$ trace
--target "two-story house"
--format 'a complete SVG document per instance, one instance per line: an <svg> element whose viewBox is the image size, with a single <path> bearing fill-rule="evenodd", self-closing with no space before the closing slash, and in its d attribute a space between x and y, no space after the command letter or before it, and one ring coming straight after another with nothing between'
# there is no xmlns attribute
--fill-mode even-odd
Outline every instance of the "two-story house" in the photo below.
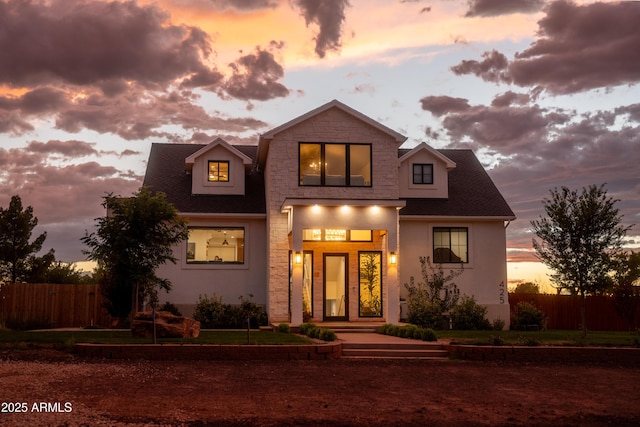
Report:
<svg viewBox="0 0 640 427"><path fill-rule="evenodd" d="M238 297L252 295L254 301L265 305L271 322L290 322L295 326L307 318L317 321L376 321L397 323L401 315L401 300L406 292L403 284L412 276L421 281L419 256L427 256L446 270L464 267L464 273L455 280L462 294L472 296L488 309L488 318L509 321L509 308L506 291L506 226L515 216L471 150L436 150L424 143L407 150L399 147L407 138L355 110L335 100L260 135L257 146L231 145L219 138L207 145L179 144L153 144L143 185L165 193L189 224L189 239L174 249L178 263L162 266L158 274L172 281L174 290L164 297L180 307L186 315L191 313L199 295L222 296L225 303L238 303Z"/></svg>

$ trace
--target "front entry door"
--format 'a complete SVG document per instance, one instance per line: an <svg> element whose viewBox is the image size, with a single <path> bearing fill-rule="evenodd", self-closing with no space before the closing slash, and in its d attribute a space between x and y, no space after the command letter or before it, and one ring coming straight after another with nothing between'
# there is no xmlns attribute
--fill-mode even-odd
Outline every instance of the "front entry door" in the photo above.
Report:
<svg viewBox="0 0 640 427"><path fill-rule="evenodd" d="M348 320L348 254L324 254L324 320L333 321L344 321Z"/></svg>

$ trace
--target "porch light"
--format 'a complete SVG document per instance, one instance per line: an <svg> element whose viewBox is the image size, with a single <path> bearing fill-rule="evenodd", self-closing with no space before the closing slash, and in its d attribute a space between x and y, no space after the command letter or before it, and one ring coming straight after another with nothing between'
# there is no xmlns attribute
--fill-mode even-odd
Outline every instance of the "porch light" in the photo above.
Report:
<svg viewBox="0 0 640 427"><path fill-rule="evenodd" d="M395 252L390 252L390 258L389 260L390 264L395 265L397 262L397 256Z"/></svg>
<svg viewBox="0 0 640 427"><path fill-rule="evenodd" d="M302 254L300 252L296 252L295 255L295 264L301 264L302 262Z"/></svg>

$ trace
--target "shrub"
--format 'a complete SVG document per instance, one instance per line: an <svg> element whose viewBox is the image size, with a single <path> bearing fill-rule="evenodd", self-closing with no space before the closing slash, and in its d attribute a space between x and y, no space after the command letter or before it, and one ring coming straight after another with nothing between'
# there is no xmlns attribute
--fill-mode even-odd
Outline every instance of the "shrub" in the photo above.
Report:
<svg viewBox="0 0 640 427"><path fill-rule="evenodd" d="M499 335L491 335L489 339L489 344L493 346L503 346L505 343L503 338Z"/></svg>
<svg viewBox="0 0 640 427"><path fill-rule="evenodd" d="M174 315L177 316L182 316L182 314L177 307L172 303L168 301L161 306L156 310L159 311L164 311L169 312Z"/></svg>
<svg viewBox="0 0 640 427"><path fill-rule="evenodd" d="M495 330L499 331L504 329L505 325L505 324L504 320L498 318L494 320L492 324L492 329Z"/></svg>
<svg viewBox="0 0 640 427"><path fill-rule="evenodd" d="M437 341L437 337L435 333L432 329L427 329L413 325L406 325L401 327L396 325L387 324L380 327L379 333L392 336L396 336L404 338L409 338L426 341Z"/></svg>
<svg viewBox="0 0 640 427"><path fill-rule="evenodd" d="M319 328L320 332L318 338L324 341L335 341L337 338L336 334L331 330L323 328Z"/></svg>
<svg viewBox="0 0 640 427"><path fill-rule="evenodd" d="M512 324L514 329L527 329L528 326L536 325L541 330L543 329L544 325L545 314L533 305L525 301L521 301L516 306L514 311Z"/></svg>
<svg viewBox="0 0 640 427"><path fill-rule="evenodd" d="M320 334L320 328L314 325L315 326L311 328L307 331L306 335L311 338L318 338Z"/></svg>
<svg viewBox="0 0 640 427"><path fill-rule="evenodd" d="M209 299L206 294L204 296L200 295L196 304L193 318L201 323L201 328L206 329L210 329L220 327L219 321L223 316L225 308L221 297L217 297L215 294Z"/></svg>
<svg viewBox="0 0 640 427"><path fill-rule="evenodd" d="M299 333L303 335L308 335L308 331L312 328L316 327L317 326L310 322L304 322L306 323L302 323L299 327Z"/></svg>
<svg viewBox="0 0 640 427"><path fill-rule="evenodd" d="M193 318L201 323L202 329L221 328L235 328L242 329L247 327L247 319L249 317L250 327L256 328L262 325L268 325L268 320L267 315L263 308L251 301L243 299L240 305L222 304L222 298L215 295L210 298L201 295L197 302Z"/></svg>
<svg viewBox="0 0 640 427"><path fill-rule="evenodd" d="M408 322L426 328L441 328L443 324L443 314L451 309L457 304L459 297L459 290L453 279L463 273L463 263L458 271L451 270L447 276L440 265L434 266L429 257L419 257L423 282L417 282L412 275L409 282L404 285L408 292L407 300Z"/></svg>
<svg viewBox="0 0 640 427"><path fill-rule="evenodd" d="M409 311L407 319L409 323L425 328L431 328L440 329L443 321L442 310L441 312L440 304L436 302L431 302L417 299L419 300L408 301L408 309Z"/></svg>
<svg viewBox="0 0 640 427"><path fill-rule="evenodd" d="M423 341L427 341L431 342L433 341L437 341L437 337L435 333L432 329L420 329L419 333L419 337L414 334L414 338L416 339L420 339Z"/></svg>
<svg viewBox="0 0 640 427"><path fill-rule="evenodd" d="M491 325L485 316L486 316L487 308L478 304L476 302L474 297L469 297L465 295L461 299L457 305L451 310L451 317L454 329L463 330L486 330L491 329Z"/></svg>
<svg viewBox="0 0 640 427"><path fill-rule="evenodd" d="M290 325L285 323L280 323L277 327L277 331L281 333L289 333L290 331Z"/></svg>

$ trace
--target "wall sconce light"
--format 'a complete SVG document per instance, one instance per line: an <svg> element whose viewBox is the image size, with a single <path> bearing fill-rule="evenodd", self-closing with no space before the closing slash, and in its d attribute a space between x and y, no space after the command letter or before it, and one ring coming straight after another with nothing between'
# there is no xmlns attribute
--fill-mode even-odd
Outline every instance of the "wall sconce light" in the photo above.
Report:
<svg viewBox="0 0 640 427"><path fill-rule="evenodd" d="M302 262L302 254L300 252L296 252L295 255L294 260L295 258L295 264L301 264Z"/></svg>
<svg viewBox="0 0 640 427"><path fill-rule="evenodd" d="M390 252L390 264L395 265L397 262L397 256L395 252Z"/></svg>

